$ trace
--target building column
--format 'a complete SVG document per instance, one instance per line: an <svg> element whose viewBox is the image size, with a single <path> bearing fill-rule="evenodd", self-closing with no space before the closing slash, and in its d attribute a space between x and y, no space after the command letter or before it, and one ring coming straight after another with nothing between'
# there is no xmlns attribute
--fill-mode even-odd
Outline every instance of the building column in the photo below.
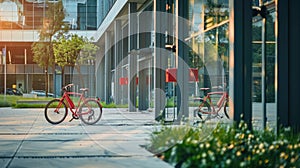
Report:
<svg viewBox="0 0 300 168"><path fill-rule="evenodd" d="M278 77L277 81L278 85L277 104L277 108L278 128L283 127L292 127L295 131L300 132L300 122L299 103L298 98L300 94L300 80L299 76L300 68L299 64L300 60L299 55L299 47L298 43L300 36L299 28L300 30L299 21L300 13L299 9L300 1L294 0L288 1L284 1L276 0L277 9L278 13L277 23L278 27L277 48L278 55L277 56L277 65Z"/></svg>
<svg viewBox="0 0 300 168"><path fill-rule="evenodd" d="M99 51L97 53L97 57L95 67L96 89L96 96L100 97L101 100L105 100L105 79L104 81L105 77L105 53L104 46L100 46L99 49Z"/></svg>
<svg viewBox="0 0 300 168"><path fill-rule="evenodd" d="M229 88L229 94L233 104L230 104L230 110L234 113L233 116L235 121L239 122L243 120L248 124L248 128L252 129L252 78L252 1L229 0L230 14L230 23L229 27L230 33L229 37L230 43L230 60L229 67L230 71Z"/></svg>
<svg viewBox="0 0 300 168"><path fill-rule="evenodd" d="M128 60L129 66L128 71L129 69L128 78L128 98L129 112L136 111L137 100L136 102L137 96L137 86L136 82L137 74L137 56L138 58L137 49L137 35L138 31L137 26L138 28L137 15L137 3L135 2L130 2L128 6L129 16L128 21L129 19L128 37L129 43L128 41L129 46L128 47L129 53Z"/></svg>
<svg viewBox="0 0 300 168"><path fill-rule="evenodd" d="M138 82L139 93L138 99L139 101L138 108L140 111L147 110L148 108L148 89L147 82L148 68L147 70L148 62L146 61L143 61L139 62L139 68L140 66Z"/></svg>
<svg viewBox="0 0 300 168"><path fill-rule="evenodd" d="M122 95L119 93L121 93L121 89L120 85L119 80L122 75L122 37L122 29L121 20L116 20L114 23L114 45L115 55L114 53L115 60L114 65L115 63L115 84L114 88L115 94L114 98L115 104L121 104L121 99Z"/></svg>
<svg viewBox="0 0 300 168"><path fill-rule="evenodd" d="M163 118L165 110L165 80L166 76L165 73L167 66L167 57L165 49L165 37L164 33L166 29L166 23L165 25L166 19L164 14L166 11L166 5L164 1L156 0L154 2L154 30L155 34L154 65L154 98L154 103L155 118L156 120L160 120Z"/></svg>
<svg viewBox="0 0 300 168"><path fill-rule="evenodd" d="M176 87L177 103L177 122L180 122L182 119L189 118L189 107L188 94L189 88L188 90L189 80L189 67L188 63L189 59L189 47L185 42L185 38L188 37L189 28L189 24L187 20L188 18L188 0L177 0L177 7L177 11L178 17L176 25L177 25L176 35L177 39L176 38L176 43L177 73L177 83Z"/></svg>
<svg viewBox="0 0 300 168"><path fill-rule="evenodd" d="M111 93L112 95L111 88L111 82L112 84L111 75L111 56L112 58L111 49L111 42L112 44L111 32L105 32L105 66L104 72L105 71L104 77L105 83L104 82L105 88L105 95L104 95L106 103L108 104L112 102L110 102Z"/></svg>

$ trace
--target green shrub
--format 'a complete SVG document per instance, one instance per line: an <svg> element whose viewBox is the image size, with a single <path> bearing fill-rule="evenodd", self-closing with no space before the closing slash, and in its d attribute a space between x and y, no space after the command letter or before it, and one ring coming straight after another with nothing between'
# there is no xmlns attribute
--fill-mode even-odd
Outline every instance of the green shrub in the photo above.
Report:
<svg viewBox="0 0 300 168"><path fill-rule="evenodd" d="M9 102L5 101L0 101L0 107L10 107L11 105Z"/></svg>
<svg viewBox="0 0 300 168"><path fill-rule="evenodd" d="M272 130L258 131L249 131L245 123L241 122L238 126L218 125L214 130L210 132L201 127L197 129L193 128L187 128L183 138L179 140L172 140L177 142L157 155L161 155L164 160L176 167L190 167L194 168L199 167L274 167L300 167L300 140L299 135L295 135L288 131L282 131L279 135L275 135ZM167 141L162 140L161 134L175 134L179 133L177 129L168 128L157 131L152 134L150 147L148 148L150 151L157 147L154 145L156 141L162 141L160 145ZM206 135L208 131L210 134ZM164 148L161 145L160 148Z"/></svg>
<svg viewBox="0 0 300 168"><path fill-rule="evenodd" d="M19 103L13 106L15 108L45 108L46 104L29 104L23 103Z"/></svg>

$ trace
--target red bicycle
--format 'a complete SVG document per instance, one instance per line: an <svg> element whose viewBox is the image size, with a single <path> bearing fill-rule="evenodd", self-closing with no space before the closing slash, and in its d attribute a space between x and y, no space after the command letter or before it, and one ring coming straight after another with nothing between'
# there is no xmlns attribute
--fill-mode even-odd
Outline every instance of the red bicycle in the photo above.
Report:
<svg viewBox="0 0 300 168"><path fill-rule="evenodd" d="M100 103L100 99L98 98L87 98L86 99L85 94L88 90L88 88L82 88L80 89L81 93L71 92L68 91L68 87L69 88L74 85L72 84L68 84L62 88L63 94L62 98L57 98L52 100L46 105L45 110L45 117L48 122L52 124L58 124L64 121L68 113L68 108L72 113L72 119L68 121L70 122L74 119L78 119L80 118L83 123L90 125L97 123L100 119L102 115L102 107ZM79 100L76 106L70 96L71 95L79 96Z"/></svg>
<svg viewBox="0 0 300 168"><path fill-rule="evenodd" d="M208 92L209 88L202 88L199 90L204 91L204 97L200 100L201 102L197 109L194 111L197 112L198 117L202 119L202 121L205 121L216 117L223 118L223 115L219 113L223 108L225 116L229 119L228 106L229 100L229 96L227 91L222 91Z"/></svg>

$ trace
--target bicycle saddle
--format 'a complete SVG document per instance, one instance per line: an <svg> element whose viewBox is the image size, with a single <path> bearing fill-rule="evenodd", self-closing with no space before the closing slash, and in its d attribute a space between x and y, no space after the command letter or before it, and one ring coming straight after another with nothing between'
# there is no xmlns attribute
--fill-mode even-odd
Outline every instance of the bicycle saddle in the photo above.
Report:
<svg viewBox="0 0 300 168"><path fill-rule="evenodd" d="M80 88L80 91L88 91L90 89L86 88Z"/></svg>

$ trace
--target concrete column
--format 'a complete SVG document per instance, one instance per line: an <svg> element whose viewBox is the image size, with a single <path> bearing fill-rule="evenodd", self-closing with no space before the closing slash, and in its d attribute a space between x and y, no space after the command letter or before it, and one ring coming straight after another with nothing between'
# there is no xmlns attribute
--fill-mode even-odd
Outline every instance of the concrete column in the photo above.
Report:
<svg viewBox="0 0 300 168"><path fill-rule="evenodd" d="M105 100L105 68L104 70L105 61L104 52L105 52L104 48L105 47L100 45L99 50L97 53L97 56L95 68L96 76L95 74L96 82L96 96L100 97L102 99L100 100Z"/></svg>
<svg viewBox="0 0 300 168"><path fill-rule="evenodd" d="M121 52L122 59L122 63L121 76L124 77L128 77L128 45L129 47L128 40L128 24L123 27L122 28L122 54ZM121 104L128 104L128 86L124 85L122 85L121 88Z"/></svg>
<svg viewBox="0 0 300 168"><path fill-rule="evenodd" d="M111 92L111 81L112 83L111 76L111 56L112 58L111 49L111 44L112 40L111 36L111 32L105 32L105 66L104 72L105 71L104 77L105 83L104 82L105 88L105 100L107 104L112 103L110 102Z"/></svg>
<svg viewBox="0 0 300 168"><path fill-rule="evenodd" d="M148 63L147 61L143 61L139 63L140 70L139 71L138 85L139 91L139 95L138 99L139 101L138 108L140 111L147 110L148 108L148 92L147 79L148 71L147 67Z"/></svg>
<svg viewBox="0 0 300 168"><path fill-rule="evenodd" d="M114 61L115 67L115 86L114 88L115 92L115 96L114 98L115 104L121 104L121 96L122 98L121 92L121 88L119 82L120 77L122 77L122 40L122 29L121 20L116 20L114 23L114 47L115 53L114 58L115 56L115 63Z"/></svg>
<svg viewBox="0 0 300 168"><path fill-rule="evenodd" d="M128 4L129 18L129 27L128 31L129 35L128 37L129 43L128 50L129 48L129 54L128 61L129 65L128 82L128 97L129 111L136 111L136 107L137 103L136 99L137 97L137 86L136 82L137 72L137 56L138 58L137 49L137 35L138 31L137 26L138 28L137 15L137 3L133 2L132 2Z"/></svg>

